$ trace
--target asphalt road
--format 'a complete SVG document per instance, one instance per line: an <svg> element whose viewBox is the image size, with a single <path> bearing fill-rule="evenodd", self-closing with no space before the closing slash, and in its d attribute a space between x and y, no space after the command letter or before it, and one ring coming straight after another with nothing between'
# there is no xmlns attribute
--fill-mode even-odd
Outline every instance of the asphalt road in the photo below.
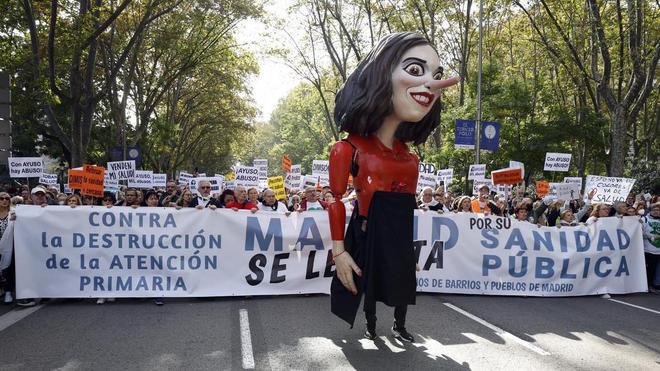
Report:
<svg viewBox="0 0 660 371"><path fill-rule="evenodd" d="M563 298L537 298L420 294L417 305L409 308L408 329L416 336L416 342L403 344L389 335L393 309L378 305L378 339L371 341L361 338L364 330L361 319L353 330L329 313L329 297L323 295L309 296L197 299L171 299L162 307L155 306L151 300L120 300L100 306L89 300L59 300L45 303L36 310L0 306L0 370L235 370L247 368L262 370L409 370L656 370L660 369L660 295L645 294L616 296L610 300L597 297Z"/></svg>

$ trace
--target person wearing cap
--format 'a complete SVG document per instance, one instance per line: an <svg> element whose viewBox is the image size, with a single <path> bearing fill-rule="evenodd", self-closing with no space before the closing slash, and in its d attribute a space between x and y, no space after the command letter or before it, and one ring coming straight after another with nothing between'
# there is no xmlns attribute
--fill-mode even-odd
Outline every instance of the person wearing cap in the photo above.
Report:
<svg viewBox="0 0 660 371"><path fill-rule="evenodd" d="M484 184L478 188L479 194L476 198L472 200L471 205L472 211L476 213L482 213L486 215L494 214L499 215L501 214L501 211L494 202L488 199L490 191L489 186Z"/></svg>
<svg viewBox="0 0 660 371"><path fill-rule="evenodd" d="M31 196L32 204L41 206L52 205L57 205L53 200L48 198L46 194L46 190L41 186L37 186L31 189Z"/></svg>

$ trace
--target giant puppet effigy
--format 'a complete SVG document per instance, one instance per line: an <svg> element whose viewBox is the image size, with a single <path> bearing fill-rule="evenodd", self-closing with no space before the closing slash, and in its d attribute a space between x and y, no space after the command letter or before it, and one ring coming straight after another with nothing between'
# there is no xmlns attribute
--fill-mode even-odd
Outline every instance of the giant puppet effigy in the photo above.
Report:
<svg viewBox="0 0 660 371"><path fill-rule="evenodd" d="M396 337L408 341L415 340L405 329L407 306L415 303L416 282L415 277L416 261L413 248L413 212L416 206L415 195L418 176L418 157L410 152L407 143L422 144L439 124L441 107L440 97L441 89L456 84L460 78L442 79L443 72L438 55L425 38L413 32L402 32L385 36L359 64L337 95L334 119L340 130L349 133L348 137L334 144L330 154L330 187L337 200L329 206L330 226L333 243L333 259L337 268L331 287L331 311L353 326L362 295L367 325L365 336L370 339L376 338L376 301L395 307L393 332ZM347 188L349 174L353 176L353 182L357 195L357 202L345 234L346 211L341 199Z"/></svg>

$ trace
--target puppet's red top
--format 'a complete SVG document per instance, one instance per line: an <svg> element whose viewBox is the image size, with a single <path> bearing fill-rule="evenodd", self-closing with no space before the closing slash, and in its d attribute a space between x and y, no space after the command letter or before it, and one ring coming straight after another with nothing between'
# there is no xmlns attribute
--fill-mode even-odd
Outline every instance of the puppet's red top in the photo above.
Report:
<svg viewBox="0 0 660 371"><path fill-rule="evenodd" d="M352 180L357 194L359 212L362 216L367 217L371 199L375 191L400 192L415 194L418 178L418 160L417 156L409 152L407 145L396 139L392 149L388 148L374 135L368 136L350 135L343 141L339 141L334 144L330 154L329 163L329 175L330 187L335 197L335 202L328 207L332 240L344 240L346 213L344 205L341 200L346 191L354 153L354 149L351 143L356 147L357 154L356 161L359 167L358 175Z"/></svg>

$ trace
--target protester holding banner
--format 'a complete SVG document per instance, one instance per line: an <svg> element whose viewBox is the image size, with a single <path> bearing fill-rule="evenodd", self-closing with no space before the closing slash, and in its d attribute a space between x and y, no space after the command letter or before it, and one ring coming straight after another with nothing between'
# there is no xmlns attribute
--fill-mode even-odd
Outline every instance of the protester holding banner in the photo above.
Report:
<svg viewBox="0 0 660 371"><path fill-rule="evenodd" d="M75 208L76 206L80 206L82 205L82 201L79 195L75 194L72 194L66 197L65 205Z"/></svg>
<svg viewBox="0 0 660 371"><path fill-rule="evenodd" d="M134 188L127 188L124 193L124 199L123 201L119 201L115 206L124 206L129 207L134 206L138 206L140 205L138 195L138 191Z"/></svg>
<svg viewBox="0 0 660 371"><path fill-rule="evenodd" d="M247 196L247 192L244 186L237 186L234 190L234 195L235 201L227 203L226 207L235 210L233 211L242 210L250 210L255 213L258 209L258 206L248 201Z"/></svg>
<svg viewBox="0 0 660 371"><path fill-rule="evenodd" d="M305 188L304 195L305 197L297 211L305 211L324 210L328 208L328 204L326 202L319 199L319 195L315 187L310 186Z"/></svg>
<svg viewBox="0 0 660 371"><path fill-rule="evenodd" d="M456 212L467 212L472 213L472 201L470 197L468 196L462 196L455 199L455 206L453 207L453 211Z"/></svg>
<svg viewBox="0 0 660 371"><path fill-rule="evenodd" d="M290 197L288 209L290 212L297 211L300 209L301 201L301 197L297 194L295 194Z"/></svg>
<svg viewBox="0 0 660 371"><path fill-rule="evenodd" d="M230 189L225 189L220 195L218 199L221 208L226 208L228 203L230 202L234 202L235 200L234 195L234 191Z"/></svg>
<svg viewBox="0 0 660 371"><path fill-rule="evenodd" d="M643 231L644 243L644 249L647 271L647 275L649 290L656 293L660 287L660 203L656 203L651 205L649 214L644 219Z"/></svg>
<svg viewBox="0 0 660 371"><path fill-rule="evenodd" d="M159 204L164 207L168 207L171 204L177 202L180 196L180 192L177 188L177 182L171 180L166 183L166 191L160 199Z"/></svg>
<svg viewBox="0 0 660 371"><path fill-rule="evenodd" d="M104 192L102 200L101 205L108 207L112 207L116 202L116 200L115 195L111 192Z"/></svg>
<svg viewBox="0 0 660 371"><path fill-rule="evenodd" d="M442 74L438 56L426 39L415 33L405 32L387 35L360 63L337 94L334 116L340 130L350 133L347 138L334 144L330 156L330 186L337 199L329 208L333 251L336 269L331 288L332 312L353 326L362 293L365 297L364 309L367 321L366 338L376 339L376 300L395 307L395 321L391 331L399 339L412 342L414 338L405 328L407 305L415 303L415 259L413 245L413 212L416 206L415 195L419 172L417 156L409 152L406 142L422 144L438 125L441 106L438 97L442 88L458 83L458 79L441 80ZM344 239L346 212L341 199L347 188L349 175L353 175L353 182L359 198Z"/></svg>
<svg viewBox="0 0 660 371"><path fill-rule="evenodd" d="M153 190L147 190L144 196L144 201L142 205L140 206L147 207L158 207L160 206L159 202L159 198L157 192Z"/></svg>
<svg viewBox="0 0 660 371"><path fill-rule="evenodd" d="M433 188L429 187L424 187L421 191L417 203L418 209L431 210L435 211L443 205L438 206L439 202L435 200Z"/></svg>
<svg viewBox="0 0 660 371"><path fill-rule="evenodd" d="M598 221L599 218L606 217L610 216L611 210L611 206L607 204L603 203L601 203L594 205L594 206L590 216L589 217L586 222L587 225L590 225Z"/></svg>
<svg viewBox="0 0 660 371"><path fill-rule="evenodd" d="M0 282L4 282L4 287L5 291L4 298L4 303L9 304L13 302L13 298L12 294L15 290L15 280L14 265L12 260L9 268L5 271L0 271ZM0 192L0 240L9 226L10 218L11 196L6 192Z"/></svg>
<svg viewBox="0 0 660 371"><path fill-rule="evenodd" d="M269 212L275 212L283 214L287 214L290 213L284 204L278 201L275 195L275 191L271 189L266 189L263 193L263 201L259 205L259 210Z"/></svg>
<svg viewBox="0 0 660 371"><path fill-rule="evenodd" d="M181 196L180 196L175 204L176 209L191 207L192 201L193 203L194 196L191 190L187 187L182 190Z"/></svg>
<svg viewBox="0 0 660 371"><path fill-rule="evenodd" d="M247 191L247 200L254 205L259 205L259 193L258 189L254 187L250 187Z"/></svg>

